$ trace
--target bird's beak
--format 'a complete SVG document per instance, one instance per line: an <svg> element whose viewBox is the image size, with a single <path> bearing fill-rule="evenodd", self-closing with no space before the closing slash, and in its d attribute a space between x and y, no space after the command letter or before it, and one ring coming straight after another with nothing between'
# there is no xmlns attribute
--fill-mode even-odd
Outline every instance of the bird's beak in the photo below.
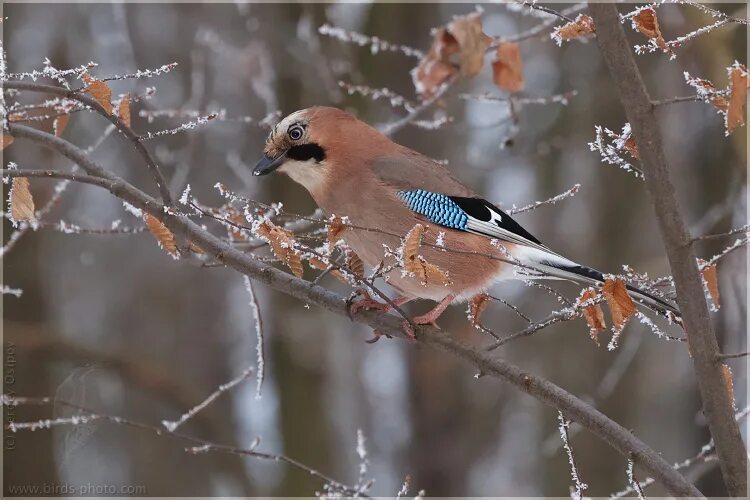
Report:
<svg viewBox="0 0 750 500"><path fill-rule="evenodd" d="M275 170L283 164L286 156L286 151L275 158L272 158L265 154L257 163L253 171L253 175L257 176L269 174Z"/></svg>

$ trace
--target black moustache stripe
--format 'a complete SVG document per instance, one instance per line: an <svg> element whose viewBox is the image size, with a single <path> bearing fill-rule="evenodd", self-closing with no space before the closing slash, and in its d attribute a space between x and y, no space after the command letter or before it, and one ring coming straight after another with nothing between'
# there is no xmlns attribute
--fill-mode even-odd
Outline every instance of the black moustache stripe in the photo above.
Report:
<svg viewBox="0 0 750 500"><path fill-rule="evenodd" d="M318 162L324 160L326 156L325 151L322 147L314 143L309 143L311 144L297 145L292 147L287 151L286 157L293 160L302 161L306 161L313 158Z"/></svg>

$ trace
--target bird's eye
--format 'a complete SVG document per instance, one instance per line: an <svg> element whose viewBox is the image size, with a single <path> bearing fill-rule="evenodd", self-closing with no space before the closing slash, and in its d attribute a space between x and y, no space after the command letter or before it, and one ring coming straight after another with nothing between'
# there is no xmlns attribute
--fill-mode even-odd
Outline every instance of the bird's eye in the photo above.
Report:
<svg viewBox="0 0 750 500"><path fill-rule="evenodd" d="M299 125L293 125L293 126L289 128L288 133L289 137L294 141L300 140L302 137L304 133L304 129Z"/></svg>

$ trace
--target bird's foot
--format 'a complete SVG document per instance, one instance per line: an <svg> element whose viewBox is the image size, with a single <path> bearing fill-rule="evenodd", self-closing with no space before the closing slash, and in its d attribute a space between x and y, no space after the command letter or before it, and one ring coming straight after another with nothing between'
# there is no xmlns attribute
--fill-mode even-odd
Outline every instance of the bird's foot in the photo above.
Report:
<svg viewBox="0 0 750 500"><path fill-rule="evenodd" d="M455 298L455 295L448 295L435 307L427 313L412 318L413 323L417 325L430 325L439 329L439 326L435 322Z"/></svg>
<svg viewBox="0 0 750 500"><path fill-rule="evenodd" d="M388 312L391 308L391 304L380 302L372 298L367 290L363 288L357 288L354 292L347 300L348 312L350 319L361 310L376 310L384 312ZM356 297L362 297L361 299L355 302Z"/></svg>
<svg viewBox="0 0 750 500"><path fill-rule="evenodd" d="M383 335L387 338L392 338L391 335L382 333L378 330L377 329L373 329L373 336L372 338L365 341L365 342L369 344L373 344L377 342Z"/></svg>
<svg viewBox="0 0 750 500"><path fill-rule="evenodd" d="M404 331L408 338L412 341L416 341L416 335L415 330L411 323L407 320L402 321L402 327Z"/></svg>

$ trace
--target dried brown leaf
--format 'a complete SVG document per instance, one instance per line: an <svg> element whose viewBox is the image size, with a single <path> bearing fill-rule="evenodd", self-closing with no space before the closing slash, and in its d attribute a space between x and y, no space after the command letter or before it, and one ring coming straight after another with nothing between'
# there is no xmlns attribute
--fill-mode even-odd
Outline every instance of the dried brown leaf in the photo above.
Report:
<svg viewBox="0 0 750 500"><path fill-rule="evenodd" d="M424 269L424 276L425 274L424 282L431 284L446 285L450 284L450 280L448 272L442 269L436 265L426 261L421 255L419 259Z"/></svg>
<svg viewBox="0 0 750 500"><path fill-rule="evenodd" d="M493 73L493 82L501 89L510 92L518 92L524 88L523 65L519 45L516 43L502 43L497 48L495 61L492 63Z"/></svg>
<svg viewBox="0 0 750 500"><path fill-rule="evenodd" d="M55 117L53 121L53 131L56 136L61 136L67 126L70 117L71 116L67 114L63 114Z"/></svg>
<svg viewBox="0 0 750 500"><path fill-rule="evenodd" d="M704 267L702 271L702 276L705 282L713 303L717 308L720 307L720 299L718 283L717 268L717 264L711 264Z"/></svg>
<svg viewBox="0 0 750 500"><path fill-rule="evenodd" d="M7 147L12 143L14 139L10 134L6 133L1 133L3 134L0 134L2 137L2 146L0 150L4 150Z"/></svg>
<svg viewBox="0 0 750 500"><path fill-rule="evenodd" d="M150 214L146 213L144 215L144 221L148 229L156 239L160 246L162 248L174 257L178 255L177 248L173 233L160 221Z"/></svg>
<svg viewBox="0 0 750 500"><path fill-rule="evenodd" d="M346 264L349 269L353 273L360 278L364 276L364 264L360 257L352 250L348 250L346 257Z"/></svg>
<svg viewBox="0 0 750 500"><path fill-rule="evenodd" d="M417 93L426 98L431 97L439 87L458 71L458 66L451 62L451 56L459 52L458 42L444 27L435 31L432 44L429 51L422 59L417 67L412 70L411 74Z"/></svg>
<svg viewBox="0 0 750 500"><path fill-rule="evenodd" d="M556 30L557 35L563 40L569 40L582 37L595 32L595 27L593 19L589 16L581 13L575 20L562 26Z"/></svg>
<svg viewBox="0 0 750 500"><path fill-rule="evenodd" d="M118 109L118 116L129 128L131 125L130 98L128 94L125 94L121 100Z"/></svg>
<svg viewBox="0 0 750 500"><path fill-rule="evenodd" d="M112 91L108 85L103 81L94 79L87 74L84 74L82 78L87 83L87 87L83 91L89 94L104 108L107 113L111 115L113 110L111 102Z"/></svg>
<svg viewBox="0 0 750 500"><path fill-rule="evenodd" d="M598 347L600 345L599 338L599 334L606 329L606 325L602 308L599 304L593 304L583 308L583 315L588 325L591 338ZM578 304L582 304L590 300L595 299L598 295L595 289L589 288L582 291L578 299L577 300Z"/></svg>
<svg viewBox="0 0 750 500"><path fill-rule="evenodd" d="M611 312L615 331L621 331L631 316L635 315L636 309L635 304L629 295L624 281L618 278L605 280L602 290Z"/></svg>
<svg viewBox="0 0 750 500"><path fill-rule="evenodd" d="M457 17L447 27L448 32L454 37L459 47L459 65L462 77L471 77L480 73L484 62L484 55L492 40L492 39L483 32L482 27L482 21L480 13L476 12L463 16Z"/></svg>
<svg viewBox="0 0 750 500"><path fill-rule="evenodd" d="M327 235L327 239L330 246L333 247L337 244L336 243L341 237L346 228L342 218L338 216L333 216L329 222L328 226Z"/></svg>
<svg viewBox="0 0 750 500"><path fill-rule="evenodd" d="M490 297L486 294L483 293L473 296L469 303L469 317L472 325L476 326L480 323L480 319L481 315L486 308L489 303Z"/></svg>
<svg viewBox="0 0 750 500"><path fill-rule="evenodd" d="M655 10L652 8L645 8L632 18L637 30L649 38L654 39L658 47L664 50L669 50L660 30L657 16Z"/></svg>
<svg viewBox="0 0 750 500"><path fill-rule="evenodd" d="M722 364L722 374L724 381L725 387L729 398L734 408L736 405L733 387L733 376L731 368L726 364Z"/></svg>
<svg viewBox="0 0 750 500"><path fill-rule="evenodd" d="M9 195L11 214L12 219L15 221L33 220L35 215L35 207L32 195L29 188L29 180L24 177L16 177L12 179L11 189Z"/></svg>
<svg viewBox="0 0 750 500"><path fill-rule="evenodd" d="M727 134L731 134L736 128L743 125L745 121L745 110L747 98L748 78L747 70L744 66L738 65L730 68L730 85L731 93L728 104L726 118L726 126Z"/></svg>
<svg viewBox="0 0 750 500"><path fill-rule="evenodd" d="M275 256L287 265L295 276L302 277L304 271L303 268L301 258L294 248L295 240L291 232L281 227L275 225L269 221L264 221L257 229L257 234L268 241Z"/></svg>
<svg viewBox="0 0 750 500"><path fill-rule="evenodd" d="M418 258L418 254L424 230L424 226L421 224L416 224L407 234L404 240L403 249L403 258L405 271L413 273L422 281L424 281L426 277L424 268Z"/></svg>
<svg viewBox="0 0 750 500"><path fill-rule="evenodd" d="M635 159L639 159L639 152L636 141L632 135L624 142L623 147L630 156Z"/></svg>

